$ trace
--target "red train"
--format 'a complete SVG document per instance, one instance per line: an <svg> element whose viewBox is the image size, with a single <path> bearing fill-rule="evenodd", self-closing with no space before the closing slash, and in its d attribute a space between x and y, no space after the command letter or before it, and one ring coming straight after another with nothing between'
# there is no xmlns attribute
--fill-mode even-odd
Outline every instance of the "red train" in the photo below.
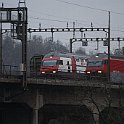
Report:
<svg viewBox="0 0 124 124"><path fill-rule="evenodd" d="M78 75L78 76L82 76L86 68L87 62L87 57L85 56L81 56L69 54L53 53L51 53L47 55L43 58L42 63L42 65L40 69L41 75L44 76L49 75L53 75L53 74L57 76L62 77L72 78Z"/></svg>
<svg viewBox="0 0 124 124"><path fill-rule="evenodd" d="M31 76L36 75L39 73L42 60L44 56L45 55L34 55L30 60L30 74Z"/></svg>
<svg viewBox="0 0 124 124"><path fill-rule="evenodd" d="M88 59L86 70L85 72L87 76L97 76L95 77L100 76L102 76L107 77L108 71L108 56L106 55L107 56L98 57L98 56ZM112 55L114 56L110 56L110 73L115 72L124 73L124 56L118 56Z"/></svg>

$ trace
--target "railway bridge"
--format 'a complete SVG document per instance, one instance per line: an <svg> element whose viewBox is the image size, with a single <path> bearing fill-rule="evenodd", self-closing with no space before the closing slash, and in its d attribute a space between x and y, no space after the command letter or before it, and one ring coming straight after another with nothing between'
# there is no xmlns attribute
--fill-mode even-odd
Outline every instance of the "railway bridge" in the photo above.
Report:
<svg viewBox="0 0 124 124"><path fill-rule="evenodd" d="M121 85L114 84L111 82L109 83L105 81L97 80L79 80L81 81L73 80L63 80L52 78L54 79L27 78L27 87L25 88L22 87L22 80L17 78L2 78L1 76L0 83L0 124L11 124L9 123L17 124L78 124L120 124L124 123L124 85L120 84Z"/></svg>
<svg viewBox="0 0 124 124"><path fill-rule="evenodd" d="M0 7L1 17L0 21L1 25L0 34L0 66L0 124L60 124L124 124L124 85L120 84L116 85L111 82L107 82L102 80L62 80L54 78L50 79L31 78L27 78L27 46L27 32L31 33L32 32L52 32L52 41L53 39L53 32L70 32L97 31L101 31L108 34L108 55L110 55L110 11L109 14L109 27L105 28L62 28L40 29L27 29L28 20L27 16L27 7L9 8ZM2 77L2 34L4 30L2 28L2 23L9 23L12 25L12 29L5 29L5 33L7 30L11 30L12 37L18 39L22 41L22 65L23 79L15 77L14 78L10 77ZM72 41L70 41L70 52L72 52L71 47L72 49ZM26 83L25 87L23 87L22 83ZM14 19L13 16L15 17L15 13L17 18L18 19ZM116 39L120 42L120 38ZM97 37L97 41L99 40ZM101 39L102 41L105 39ZM87 38L84 39L87 40Z"/></svg>

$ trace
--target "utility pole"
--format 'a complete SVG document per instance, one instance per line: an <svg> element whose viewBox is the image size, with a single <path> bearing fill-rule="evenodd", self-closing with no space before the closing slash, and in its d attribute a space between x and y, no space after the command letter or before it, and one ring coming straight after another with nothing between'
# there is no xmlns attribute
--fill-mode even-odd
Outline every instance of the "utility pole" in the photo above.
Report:
<svg viewBox="0 0 124 124"><path fill-rule="evenodd" d="M97 45L95 50L98 52L99 48L99 41L97 37L96 39Z"/></svg>
<svg viewBox="0 0 124 124"><path fill-rule="evenodd" d="M108 29L108 83L110 83L110 63L111 65L110 60L110 10L109 12L109 16Z"/></svg>
<svg viewBox="0 0 124 124"><path fill-rule="evenodd" d="M0 11L0 77L2 74L2 13Z"/></svg>
<svg viewBox="0 0 124 124"><path fill-rule="evenodd" d="M23 86L24 88L27 87L27 9L26 5L25 0L19 0L18 7L19 10L22 9L24 10L20 11L18 11L18 20L17 27L19 30L17 33L17 34L19 38L22 42L22 69L23 75L23 79L22 83L23 81Z"/></svg>
<svg viewBox="0 0 124 124"><path fill-rule="evenodd" d="M51 28L52 38L52 43L54 39L53 38L53 32L54 34L53 28Z"/></svg>
<svg viewBox="0 0 124 124"><path fill-rule="evenodd" d="M21 40L22 44L22 65L23 79L22 84L23 82L23 87L26 87L27 85L27 7L25 7L25 1L21 1L21 0L19 1L19 5L18 8L8 8L0 7L0 73L2 73L2 31L3 33L2 24L5 23L10 23L12 25L12 29L10 29L13 39L14 38ZM24 7L20 7L21 2L22 3L24 4ZM16 19L12 18L16 13ZM2 13L4 13L4 19L1 17L3 16Z"/></svg>
<svg viewBox="0 0 124 124"><path fill-rule="evenodd" d="M70 53L72 53L72 43L73 43L71 38L70 41Z"/></svg>
<svg viewBox="0 0 124 124"><path fill-rule="evenodd" d="M26 87L27 85L27 25L28 24L24 23L22 25L22 57L23 71L23 87Z"/></svg>
<svg viewBox="0 0 124 124"><path fill-rule="evenodd" d="M75 38L75 22L73 22L73 38Z"/></svg>
<svg viewBox="0 0 124 124"><path fill-rule="evenodd" d="M97 39L97 52L99 49L99 41Z"/></svg>
<svg viewBox="0 0 124 124"><path fill-rule="evenodd" d="M120 39L118 37L118 48L120 51Z"/></svg>
<svg viewBox="0 0 124 124"><path fill-rule="evenodd" d="M25 0L19 0L18 7L26 7L26 4Z"/></svg>

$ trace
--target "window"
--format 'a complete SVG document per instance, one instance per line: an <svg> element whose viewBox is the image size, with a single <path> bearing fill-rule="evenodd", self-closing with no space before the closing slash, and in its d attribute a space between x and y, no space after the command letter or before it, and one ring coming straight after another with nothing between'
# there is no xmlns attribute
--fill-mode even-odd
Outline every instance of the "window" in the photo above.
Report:
<svg viewBox="0 0 124 124"><path fill-rule="evenodd" d="M103 60L103 64L108 64L108 60Z"/></svg>
<svg viewBox="0 0 124 124"><path fill-rule="evenodd" d="M42 64L44 66L56 66L57 64L57 60L44 60Z"/></svg>
<svg viewBox="0 0 124 124"><path fill-rule="evenodd" d="M63 60L57 60L57 65L63 65Z"/></svg>
<svg viewBox="0 0 124 124"><path fill-rule="evenodd" d="M79 59L76 59L77 62L79 62Z"/></svg>
<svg viewBox="0 0 124 124"><path fill-rule="evenodd" d="M67 61L67 65L69 65L69 61Z"/></svg>
<svg viewBox="0 0 124 124"><path fill-rule="evenodd" d="M102 60L89 60L87 64L87 66L102 66Z"/></svg>

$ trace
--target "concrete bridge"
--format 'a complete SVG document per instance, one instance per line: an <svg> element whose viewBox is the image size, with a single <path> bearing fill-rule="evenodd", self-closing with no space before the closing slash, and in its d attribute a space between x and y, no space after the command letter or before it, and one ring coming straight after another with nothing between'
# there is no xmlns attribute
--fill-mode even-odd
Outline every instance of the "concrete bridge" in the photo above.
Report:
<svg viewBox="0 0 124 124"><path fill-rule="evenodd" d="M123 124L124 122L124 85L117 85L109 83L104 81L96 80L84 81L68 80L42 79L30 78L27 80L28 82L26 89L22 88L22 83L20 79L7 79L1 78L0 81L0 124L11 124L9 123L18 124Z"/></svg>

